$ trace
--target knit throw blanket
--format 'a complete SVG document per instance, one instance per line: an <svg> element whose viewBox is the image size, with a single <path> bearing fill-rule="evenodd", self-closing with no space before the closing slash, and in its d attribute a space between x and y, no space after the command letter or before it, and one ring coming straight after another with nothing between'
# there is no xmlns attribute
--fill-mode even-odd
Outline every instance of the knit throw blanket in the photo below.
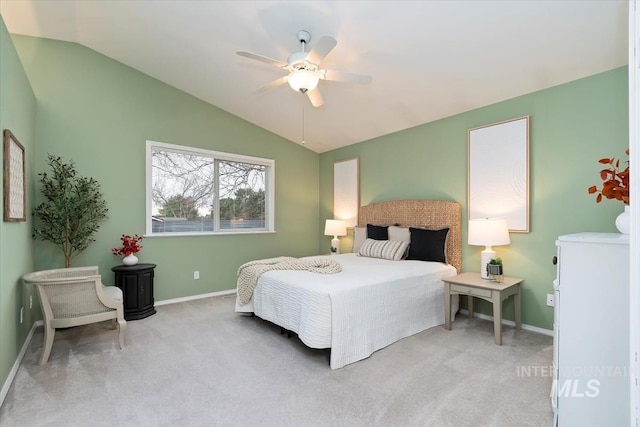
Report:
<svg viewBox="0 0 640 427"><path fill-rule="evenodd" d="M325 274L334 274L342 271L342 267L337 261L327 258L305 259L299 259L291 257L278 257L274 258L252 261L244 264L240 266L237 272L237 294L240 305L245 305L251 298L260 276L264 273L271 270L305 270L316 273Z"/></svg>

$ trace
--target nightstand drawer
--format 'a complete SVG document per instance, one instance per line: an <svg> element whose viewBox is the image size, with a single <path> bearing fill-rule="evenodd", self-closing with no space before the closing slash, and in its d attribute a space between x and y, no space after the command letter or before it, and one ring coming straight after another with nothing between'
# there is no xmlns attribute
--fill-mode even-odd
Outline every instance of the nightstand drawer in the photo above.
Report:
<svg viewBox="0 0 640 427"><path fill-rule="evenodd" d="M454 292L462 294L480 297L487 298L491 298L492 294L492 290L476 288L465 286L454 284L450 285L451 292Z"/></svg>

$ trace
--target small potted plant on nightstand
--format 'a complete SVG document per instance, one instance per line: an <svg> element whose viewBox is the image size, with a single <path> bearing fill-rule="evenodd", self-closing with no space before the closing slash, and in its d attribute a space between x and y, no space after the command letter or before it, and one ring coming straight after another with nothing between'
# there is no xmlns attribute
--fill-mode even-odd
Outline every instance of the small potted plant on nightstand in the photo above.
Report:
<svg viewBox="0 0 640 427"><path fill-rule="evenodd" d="M487 273L494 281L498 282L502 282L503 278L503 269L502 260L499 256L491 259L487 266Z"/></svg>

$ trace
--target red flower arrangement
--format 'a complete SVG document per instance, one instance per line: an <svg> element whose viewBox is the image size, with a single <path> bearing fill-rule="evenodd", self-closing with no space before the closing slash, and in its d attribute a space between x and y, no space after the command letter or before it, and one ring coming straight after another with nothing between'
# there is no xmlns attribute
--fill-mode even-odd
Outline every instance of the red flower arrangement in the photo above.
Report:
<svg viewBox="0 0 640 427"><path fill-rule="evenodd" d="M595 185L588 188L588 193L591 194L597 193L596 202L601 203L603 196L608 199L615 199L621 201L626 205L630 203L629 192L629 165L627 160L627 166L624 170L620 170L620 161L613 158L604 158L599 160L599 163L609 165L609 167L600 171L600 176L603 181L602 189L598 189ZM627 149L625 154L629 155L629 149Z"/></svg>
<svg viewBox="0 0 640 427"><path fill-rule="evenodd" d="M122 248L113 248L112 251L113 255L118 256L128 256L136 253L140 251L143 246L138 243L142 241L143 237L136 234L137 235L132 236L128 235L123 235L120 239L122 242Z"/></svg>

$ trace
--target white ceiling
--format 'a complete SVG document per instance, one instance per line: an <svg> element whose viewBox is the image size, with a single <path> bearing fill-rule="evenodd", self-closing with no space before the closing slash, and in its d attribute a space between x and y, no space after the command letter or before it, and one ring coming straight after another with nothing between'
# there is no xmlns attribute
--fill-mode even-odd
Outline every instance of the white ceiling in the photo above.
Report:
<svg viewBox="0 0 640 427"><path fill-rule="evenodd" d="M304 106L306 147L320 153L394 132L614 68L627 64L628 4L626 0L586 1L305 1L75 0L40 1L32 0L0 0L0 10L9 32L76 42L130 66L294 142L302 141L302 110ZM339 43L320 65L325 68L368 74L374 79L368 87L321 80L319 87L326 104L314 109L305 96L284 85L258 95L255 89L283 75L276 67L235 55L236 50L246 50L286 62L288 55L301 49L295 34L303 28L312 34L310 48L321 35L332 35Z"/></svg>

